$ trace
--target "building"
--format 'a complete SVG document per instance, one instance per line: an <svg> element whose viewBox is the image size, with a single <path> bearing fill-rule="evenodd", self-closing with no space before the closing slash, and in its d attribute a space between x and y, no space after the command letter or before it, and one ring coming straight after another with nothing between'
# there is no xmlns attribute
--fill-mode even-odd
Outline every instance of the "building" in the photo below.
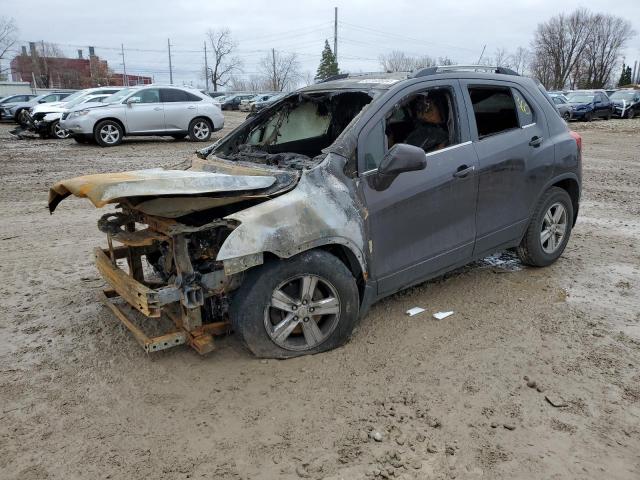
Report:
<svg viewBox="0 0 640 480"><path fill-rule="evenodd" d="M106 61L95 55L94 47L89 47L89 58L84 58L82 49L78 50L78 58L69 58L58 55L55 48L42 43L29 42L29 50L23 45L21 54L15 57L10 63L12 80L19 82L23 81L30 82L34 88L61 88L78 89L109 85L121 86L125 84L124 74L111 72ZM134 75L127 75L128 85L147 84L152 83L152 78Z"/></svg>

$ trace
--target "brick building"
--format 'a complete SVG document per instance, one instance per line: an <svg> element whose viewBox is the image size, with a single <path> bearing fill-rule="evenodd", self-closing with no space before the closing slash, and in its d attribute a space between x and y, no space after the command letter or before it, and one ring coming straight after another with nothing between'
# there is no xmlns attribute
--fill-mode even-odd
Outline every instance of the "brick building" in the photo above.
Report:
<svg viewBox="0 0 640 480"><path fill-rule="evenodd" d="M78 50L78 58L69 58L58 56L46 55L44 44L39 50L33 41L29 45L29 52L23 45L21 54L13 58L10 63L11 74L13 81L25 81L35 83L34 88L64 88L77 89L108 85L124 85L125 76L121 73L114 73L109 69L107 61L101 59L95 55L94 47L89 47L89 57L84 59L82 50ZM132 75L127 75L128 85L145 84L153 83L151 77Z"/></svg>

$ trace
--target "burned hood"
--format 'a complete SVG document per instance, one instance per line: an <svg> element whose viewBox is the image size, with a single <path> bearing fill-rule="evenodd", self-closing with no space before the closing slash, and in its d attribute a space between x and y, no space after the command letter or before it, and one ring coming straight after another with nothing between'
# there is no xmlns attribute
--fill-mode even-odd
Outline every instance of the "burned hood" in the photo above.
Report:
<svg viewBox="0 0 640 480"><path fill-rule="evenodd" d="M205 209L211 201L205 200L222 196L228 197L252 195L258 195L271 190L277 180L276 176L268 175L233 174L195 170L167 170L158 168L117 173L87 175L61 181L50 187L48 204L51 214L63 199L71 195L89 199L98 209L110 203L120 203L132 200L136 203L153 201L156 209L159 198L168 200L179 198L188 210ZM185 213L182 208L171 208L172 217ZM185 198L198 201L184 202Z"/></svg>

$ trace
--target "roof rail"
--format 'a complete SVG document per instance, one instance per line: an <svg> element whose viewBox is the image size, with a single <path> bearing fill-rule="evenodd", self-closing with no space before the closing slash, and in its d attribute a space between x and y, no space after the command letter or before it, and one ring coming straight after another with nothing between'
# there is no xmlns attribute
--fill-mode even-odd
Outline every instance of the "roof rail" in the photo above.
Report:
<svg viewBox="0 0 640 480"><path fill-rule="evenodd" d="M513 70L505 67L481 65L446 65L442 66L436 66L424 68L416 71L409 77L414 78L432 75L439 73L443 73L462 70L471 71L491 71L492 73L519 76L519 74Z"/></svg>
<svg viewBox="0 0 640 480"><path fill-rule="evenodd" d="M334 75L319 81L316 83L323 83L331 81L344 79L349 77L349 73L343 73Z"/></svg>

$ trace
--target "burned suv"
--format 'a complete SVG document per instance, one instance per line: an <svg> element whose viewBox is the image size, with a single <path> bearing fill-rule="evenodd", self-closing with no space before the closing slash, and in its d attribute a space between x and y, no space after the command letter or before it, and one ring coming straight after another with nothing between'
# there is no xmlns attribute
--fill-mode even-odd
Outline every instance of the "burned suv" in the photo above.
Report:
<svg viewBox="0 0 640 480"><path fill-rule="evenodd" d="M50 190L49 205L51 211L69 194L88 198L97 207L116 203L118 211L104 215L97 224L107 237L107 247L95 249L96 265L109 285L104 301L148 352L186 343L203 353L213 349L213 336L234 330L256 356L283 358L324 351L343 344L372 304L383 297L503 249L515 248L525 264L541 267L555 262L566 246L578 212L581 184L581 138L569 130L544 90L531 80L499 67L483 73L480 67L448 67L429 68L410 74L344 75L298 90L250 118L215 144L198 152L186 170L157 169L85 176L59 182ZM146 317L162 317L171 328L159 337L149 337L140 325Z"/></svg>

